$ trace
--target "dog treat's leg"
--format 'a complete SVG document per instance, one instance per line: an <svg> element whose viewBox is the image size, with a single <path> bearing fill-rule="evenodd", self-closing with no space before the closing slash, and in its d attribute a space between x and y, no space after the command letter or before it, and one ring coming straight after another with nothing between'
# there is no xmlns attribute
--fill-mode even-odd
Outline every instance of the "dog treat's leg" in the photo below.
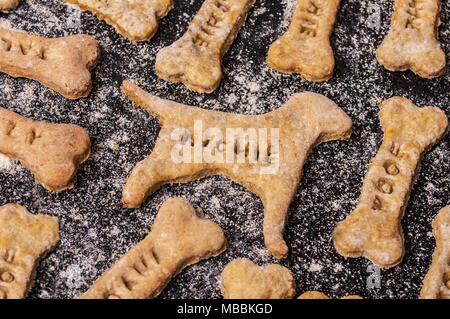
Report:
<svg viewBox="0 0 450 319"><path fill-rule="evenodd" d="M15 204L9 204L4 206L0 207L0 299L19 299L24 298L30 289L38 261L59 243L58 227L58 218L42 215L32 215L24 208Z"/></svg>
<svg viewBox="0 0 450 319"><path fill-rule="evenodd" d="M24 77L36 80L66 97L70 99L75 99L88 96L92 86L90 72L95 66L99 56L99 50L97 41L93 37L86 35L77 35L52 39L42 37L3 29L0 29L0 71L8 74L14 77Z"/></svg>
<svg viewBox="0 0 450 319"><path fill-rule="evenodd" d="M371 160L362 188L358 206L345 220L337 225L333 237L335 247L341 255L351 257L365 256L374 263L384 268L392 267L400 263L404 255L403 238L400 222L407 204L410 191L419 173L420 161L424 152L437 142L446 132L448 125L448 120L444 112L437 108L428 107L418 108L409 100L399 97L394 97L382 103L379 117L384 133L383 142L375 158Z"/></svg>
<svg viewBox="0 0 450 319"><path fill-rule="evenodd" d="M423 78L433 78L444 74L446 63L446 57L437 39L437 29L439 25L439 17L441 4L439 0L395 0L390 32L382 43L377 52L377 58L380 64L389 70L394 71L404 71L409 69Z"/></svg>
<svg viewBox="0 0 450 319"><path fill-rule="evenodd" d="M436 217L433 223L433 231L436 241L436 248L433 256L433 260L429 270L423 282L423 285L420 296L421 299L450 299L450 206L445 206Z"/></svg>
<svg viewBox="0 0 450 319"><path fill-rule="evenodd" d="M298 0L296 9L290 26L287 32L273 43L268 51L267 62L269 66L278 71L288 73L298 72L304 79L312 81L325 81L331 78L334 68L335 63L332 49L329 40L333 27L340 0Z"/></svg>
<svg viewBox="0 0 450 319"><path fill-rule="evenodd" d="M283 239L283 232L288 214L288 208L301 180L302 168L312 147L325 141L347 138L350 134L352 125L351 119L334 103L323 96L308 92L294 95L284 106L272 112L258 116L250 116L210 111L161 99L153 96L134 85L125 81L122 88L129 98L158 118L163 126L160 132L154 149L150 156L135 167L124 188L122 200L125 206L131 208L138 207L151 194L163 184L186 182L212 175L223 175L242 185L260 197L265 207L264 232L265 242L269 252L277 258L287 257L288 248ZM212 146L221 160L206 161L205 158L195 159L196 148L202 154ZM222 138L216 140L208 138L205 131L211 128L220 131ZM173 154L187 149L186 154L195 154L188 159L174 160ZM199 121L204 129L197 135L195 127ZM228 136L228 130L240 128L241 132ZM182 135L173 137L173 133L181 129L185 131ZM236 143L245 135L244 145ZM254 133L253 143L249 142L252 129ZM266 132L268 136L258 135L261 131ZM246 158L239 163L238 157ZM263 143L254 141L262 139Z"/></svg>
<svg viewBox="0 0 450 319"><path fill-rule="evenodd" d="M295 293L295 281L292 272L285 267L276 264L272 264L261 267L255 264L251 261L247 259L236 259L225 266L221 276L221 289L224 299L290 299L294 297Z"/></svg>
<svg viewBox="0 0 450 319"><path fill-rule="evenodd" d="M153 37L157 30L159 19L163 18L173 8L173 0L107 0L64 0L67 2L78 6L83 10L89 10L96 14L99 19L103 19L109 24L115 27L120 34L132 41L146 41Z"/></svg>
<svg viewBox="0 0 450 319"><path fill-rule="evenodd" d="M152 298L157 296L172 278L187 266L219 254L226 249L226 240L220 227L213 222L198 217L194 209L188 201L180 198L172 198L165 202L160 209L149 234L145 239L136 245L99 278L93 285L81 298L97 298L101 299L112 298L128 299L133 298Z"/></svg>
<svg viewBox="0 0 450 319"><path fill-rule="evenodd" d="M328 296L321 292L317 291L307 291L298 297L297 299L330 299ZM363 299L359 296L355 295L349 295L341 298L339 299Z"/></svg>
<svg viewBox="0 0 450 319"><path fill-rule="evenodd" d="M174 82L182 82L190 89L197 92L205 92L210 93L217 88L222 77L221 60L236 36L240 28L245 21L248 12L255 0L206 0L190 24L186 33L178 40L170 46L163 49L158 53L156 61L156 71L158 76L166 80Z"/></svg>
<svg viewBox="0 0 450 319"><path fill-rule="evenodd" d="M88 158L90 150L90 140L88 135L85 130L78 126L67 124L55 124L33 121L0 107L0 153L19 161L33 173L37 182L41 183L47 190L58 191L73 187L73 182L78 166Z"/></svg>
<svg viewBox="0 0 450 319"><path fill-rule="evenodd" d="M21 0L0 0L0 11L8 13L7 12L10 10L15 9L18 5L20 1Z"/></svg>

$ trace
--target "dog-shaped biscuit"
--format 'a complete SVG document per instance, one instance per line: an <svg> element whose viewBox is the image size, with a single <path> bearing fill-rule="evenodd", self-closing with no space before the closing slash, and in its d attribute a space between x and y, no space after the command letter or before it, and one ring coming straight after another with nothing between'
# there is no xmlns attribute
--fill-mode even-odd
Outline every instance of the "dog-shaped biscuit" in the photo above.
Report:
<svg viewBox="0 0 450 319"><path fill-rule="evenodd" d="M206 110L161 99L151 95L131 83L124 81L122 89L129 98L158 118L163 127L160 132L154 149L149 157L135 166L124 188L122 200L126 208L134 208L140 206L146 198L164 184L186 182L212 175L223 175L244 186L261 198L265 208L264 231L265 242L269 252L278 258L287 257L288 249L283 239L283 233L288 214L289 206L301 180L303 166L312 148L322 142L348 138L351 133L352 121L336 104L324 96L309 92L296 94L282 107L272 112L257 116L249 116ZM188 153L200 151L200 159L194 153L194 161L186 160L175 161L171 155L182 145L189 148ZM220 139L206 135L195 137L195 123L201 122L205 129L219 130L227 138ZM202 149L213 151L219 160L209 161L201 156ZM172 138L174 133L181 129L185 130L185 134ZM220 161L219 155L226 155L227 161ZM234 136L228 136L225 132L235 130Z"/></svg>

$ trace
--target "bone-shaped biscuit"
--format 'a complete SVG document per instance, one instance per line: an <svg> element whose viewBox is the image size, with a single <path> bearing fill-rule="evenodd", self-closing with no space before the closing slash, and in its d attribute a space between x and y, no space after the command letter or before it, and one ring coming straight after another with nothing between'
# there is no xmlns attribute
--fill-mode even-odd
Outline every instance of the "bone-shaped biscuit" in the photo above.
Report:
<svg viewBox="0 0 450 319"><path fill-rule="evenodd" d="M311 81L325 81L331 78L334 70L335 61L329 39L331 34L339 6L340 0L298 0L296 9L291 23L287 32L273 43L269 49L266 62L272 68L278 71L286 73L292 73L297 72L305 79Z"/></svg>
<svg viewBox="0 0 450 319"><path fill-rule="evenodd" d="M39 260L43 257L59 243L59 233L58 219L54 217L42 215L34 215L30 213L23 207L16 204L9 204L4 206L0 207L0 299L20 299L25 297L31 287L36 267Z"/></svg>
<svg viewBox="0 0 450 319"><path fill-rule="evenodd" d="M156 63L156 73L161 78L173 82L183 82L191 91L211 93L219 86L222 77L221 60L234 40L239 30L244 23L248 12L256 0L206 0L189 25L186 33L170 46L163 49L157 54Z"/></svg>
<svg viewBox="0 0 450 319"><path fill-rule="evenodd" d="M224 299L290 299L294 297L295 293L295 281L292 272L288 269L282 266L276 264L272 264L261 267L255 264L251 261L247 259L236 259L226 265L221 276L221 289Z"/></svg>
<svg viewBox="0 0 450 319"><path fill-rule="evenodd" d="M90 72L95 66L99 57L99 50L97 41L93 37L86 35L77 35L52 39L24 33L0 29L0 71L8 74L14 77L24 77L39 81L42 84L52 89L70 99L75 99L87 96L91 90L92 85Z"/></svg>
<svg viewBox="0 0 450 319"><path fill-rule="evenodd" d="M90 151L90 139L86 131L78 126L70 124L55 124L43 122L37 122L0 107L0 153L20 162L33 173L37 182L41 183L47 190L58 191L73 187L73 182L78 166L88 158Z"/></svg>
<svg viewBox="0 0 450 319"><path fill-rule="evenodd" d="M433 231L436 241L436 248L433 256L433 260L429 270L423 282L423 285L420 296L421 299L450 299L450 206L445 206L439 213L433 221Z"/></svg>
<svg viewBox="0 0 450 319"><path fill-rule="evenodd" d="M330 299L329 297L321 292L317 291L307 291L298 297L297 299ZM364 299L357 295L349 295L341 298L339 299Z"/></svg>
<svg viewBox="0 0 450 319"><path fill-rule="evenodd" d="M433 78L441 75L445 73L446 57L437 39L437 30L440 23L439 17L441 5L440 0L395 0L391 24L391 30L380 46L377 51L377 59L385 68L391 71L404 71L409 69L423 78Z"/></svg>
<svg viewBox="0 0 450 319"><path fill-rule="evenodd" d="M97 280L89 290L79 298L108 299L154 298L161 292L171 279L189 265L220 254L226 249L226 241L222 229L214 222L199 218L191 204L187 200L180 198L171 198L164 203L160 209L148 236L129 251Z"/></svg>
<svg viewBox="0 0 450 319"><path fill-rule="evenodd" d="M96 14L98 18L104 20L111 25L123 36L134 42L145 41L153 37L157 30L158 26L158 21L162 18L166 16L173 6L173 0L64 0L67 2L78 6L82 10L86 10L91 11Z"/></svg>
<svg viewBox="0 0 450 319"><path fill-rule="evenodd" d="M314 146L326 141L348 138L351 133L352 121L334 102L321 95L308 92L294 95L284 106L277 110L260 116L249 116L206 110L161 99L151 95L125 80L122 89L130 99L158 118L163 125L154 149L150 156L135 167L123 190L123 202L125 207L134 208L140 206L146 198L164 184L186 182L212 175L223 175L242 185L260 197L265 207L264 230L265 243L270 253L279 259L287 256L288 249L283 239L283 232L288 214L288 208L300 182L303 166L309 153ZM172 133L181 128L186 129L190 137L196 139L194 130L196 121L202 122L205 129L212 128L219 130L225 136L228 129L243 129L228 140L213 140L205 135L196 141L191 141L195 150L198 146L216 150L221 154L231 155L231 159L245 156L245 160L237 164L236 160L212 161L201 160L174 162L171 158L172 151L184 142L185 135L179 140L171 138ZM264 143L259 143L258 147L250 149L249 143L250 137L245 139L247 143L234 143L252 129L259 132L264 129L271 134L270 140L264 148ZM278 128L279 141L275 140L276 132Z"/></svg>
<svg viewBox="0 0 450 319"><path fill-rule="evenodd" d="M410 191L419 174L420 162L425 151L432 147L446 132L448 125L448 120L444 112L438 108L430 107L419 108L406 98L394 97L383 102L379 114L381 125L384 132L383 142L376 156L371 160L368 171L364 180L358 205L354 211L343 221L338 224L333 235L334 244L338 252L343 256L352 257L364 256L379 266L385 268L390 268L400 263L404 254L403 235L400 222L408 202Z"/></svg>
<svg viewBox="0 0 450 319"><path fill-rule="evenodd" d="M8 12L8 11L13 9L17 7L20 1L21 0L0 0L0 11L4 12Z"/></svg>

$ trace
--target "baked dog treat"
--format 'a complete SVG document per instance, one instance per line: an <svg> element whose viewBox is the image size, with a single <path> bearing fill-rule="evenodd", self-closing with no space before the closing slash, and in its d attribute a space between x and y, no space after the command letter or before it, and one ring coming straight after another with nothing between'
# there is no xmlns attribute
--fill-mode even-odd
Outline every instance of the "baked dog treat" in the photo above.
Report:
<svg viewBox="0 0 450 319"><path fill-rule="evenodd" d="M154 298L161 292L171 279L189 265L194 264L204 259L219 255L226 249L226 241L222 229L214 222L199 218L191 204L187 200L180 198L171 198L162 205L152 227L151 231L147 237L135 246L99 278L87 292L80 297L86 299L133 299Z"/></svg>
<svg viewBox="0 0 450 319"><path fill-rule="evenodd" d="M392 15L391 30L380 46L377 51L377 58L380 64L390 71L404 71L408 69L422 77L430 79L445 74L446 57L437 39L437 30L440 23L439 19L441 4L440 0L394 0L394 11Z"/></svg>
<svg viewBox="0 0 450 319"><path fill-rule="evenodd" d="M0 107L0 153L20 162L33 173L37 182L41 183L46 189L53 191L61 191L68 188L72 188L75 175L79 165L89 157L90 149L90 139L86 131L78 126L70 124L54 124L43 122L37 122Z"/></svg>
<svg viewBox="0 0 450 319"><path fill-rule="evenodd" d="M21 0L0 0L0 11L7 13L10 10L15 9L18 5L20 1Z"/></svg>
<svg viewBox="0 0 450 319"><path fill-rule="evenodd" d="M110 0L106 1L102 0L64 0L67 2L78 6L82 10L87 10L96 14L99 19L104 20L111 25L123 36L134 42L148 40L153 37L157 30L159 19L164 18L173 7L173 0Z"/></svg>
<svg viewBox="0 0 450 319"><path fill-rule="evenodd" d="M403 235L400 222L403 216L409 198L410 190L418 177L420 168L420 162L424 153L434 145L445 133L448 127L448 120L444 112L438 108L430 107L419 108L406 98L394 97L385 101L380 105L381 109L379 116L384 135L383 142L376 156L371 160L368 171L364 180L358 205L354 211L343 221L338 224L333 235L334 245L340 254L347 257L365 256L375 264L383 268L389 268L397 265L402 261L404 253Z"/></svg>
<svg viewBox="0 0 450 319"><path fill-rule="evenodd" d="M320 82L325 81L331 78L334 70L335 61L332 49L330 45L330 37L333 27L340 2L340 0L298 0L296 9L290 25L288 31L274 42L269 49L266 62L272 68L278 71L286 73L300 73L301 77L307 80Z"/></svg>
<svg viewBox="0 0 450 319"><path fill-rule="evenodd" d="M90 71L94 68L97 63L99 56L99 50L97 41L93 37L86 35L76 35L65 37L52 39L24 33L6 30L0 28L0 71L8 74L14 77L24 77L39 81L42 84L54 90L69 99L76 99L88 96L92 87Z"/></svg>
<svg viewBox="0 0 450 319"><path fill-rule="evenodd" d="M330 299L329 297L321 292L317 291L308 291L299 296L297 299ZM349 295L341 298L339 299L364 299L357 295Z"/></svg>
<svg viewBox="0 0 450 319"><path fill-rule="evenodd" d="M59 232L58 219L54 217L42 215L34 215L30 213L22 206L15 204L9 204L4 206L0 207L0 299L20 299L25 297L32 285L36 267L39 261L43 257L59 243Z"/></svg>
<svg viewBox="0 0 450 319"><path fill-rule="evenodd" d="M294 297L295 293L295 281L292 272L285 267L276 264L272 264L261 267L255 264L251 261L247 259L236 259L227 264L222 273L221 280L221 289L224 299L290 299Z"/></svg>
<svg viewBox="0 0 450 319"><path fill-rule="evenodd" d="M450 206L445 206L439 213L433 221L433 231L436 241L436 248L433 256L433 260L429 270L423 282L423 286L420 295L420 299L450 299Z"/></svg>
<svg viewBox="0 0 450 319"><path fill-rule="evenodd" d="M189 25L186 34L170 46L163 49L158 53L156 60L156 73L161 78L173 82L183 82L191 91L212 93L220 83L222 76L221 60L234 40L239 30L246 20L248 12L256 0L206 0Z"/></svg>
<svg viewBox="0 0 450 319"><path fill-rule="evenodd" d="M288 214L288 208L300 182L303 166L312 147L326 141L348 138L351 133L352 121L334 102L321 95L308 92L294 95L284 106L277 110L260 116L249 116L206 110L161 99L151 95L131 83L124 81L122 89L130 99L158 118L163 127L160 132L154 149L150 156L135 167L124 188L122 199L125 207L132 208L138 207L163 184L187 182L211 175L222 175L246 187L261 198L265 208L264 231L265 243L270 253L279 258L287 257L288 249L283 239L283 232ZM195 153L203 148L228 156L226 161L210 161L198 159L194 153L194 161L176 163L171 156L172 152L185 142L185 138L190 139L189 153L193 147ZM195 138L195 123L202 122L205 129L210 128L223 132L224 138L226 131L236 128L241 129L233 136L217 140L203 134ZM251 136L245 137L252 129L259 132L265 130L271 133L270 141L264 147L264 143L250 143ZM170 136L182 127L187 133L175 139Z"/></svg>

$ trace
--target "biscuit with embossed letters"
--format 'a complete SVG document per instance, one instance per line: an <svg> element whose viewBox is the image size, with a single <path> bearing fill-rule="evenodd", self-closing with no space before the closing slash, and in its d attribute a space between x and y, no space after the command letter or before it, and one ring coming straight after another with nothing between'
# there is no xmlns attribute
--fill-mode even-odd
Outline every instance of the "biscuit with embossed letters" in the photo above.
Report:
<svg viewBox="0 0 450 319"><path fill-rule="evenodd" d="M377 59L385 68L391 71L404 71L408 69L422 77L430 79L441 75L445 73L446 61L446 56L439 43L437 37L437 30L440 23L439 17L441 5L440 0L394 0L394 11L392 15L391 30L380 46L377 51Z"/></svg>
<svg viewBox="0 0 450 319"><path fill-rule="evenodd" d="M91 75L91 71L97 63L99 56L99 50L97 41L92 37L88 35L76 35L65 37L52 39L24 33L6 30L0 28L0 71L14 77L24 77L39 81L42 84L54 90L69 99L76 99L85 97L90 93L92 86Z"/></svg>
<svg viewBox="0 0 450 319"><path fill-rule="evenodd" d="M84 0L64 0L67 2L76 5L81 9L90 11L96 14L98 18L104 20L109 24L114 26L119 33L130 40L135 42L148 40L153 37L157 30L158 26L158 21L162 18L166 16L173 6L173 0Z"/></svg>
<svg viewBox="0 0 450 319"><path fill-rule="evenodd" d="M333 27L339 6L340 0L298 0L296 9L290 25L288 31L274 42L269 49L267 59L267 64L272 68L278 71L286 73L299 73L305 79L311 81L325 81L331 78L334 70L335 61L332 49L330 45L330 37Z"/></svg>
<svg viewBox="0 0 450 319"><path fill-rule="evenodd" d="M393 97L383 102L380 106L379 116L384 135L383 142L377 154L371 161L362 186L359 202L355 210L343 221L338 224L334 232L333 237L335 247L340 254L347 257L355 257L364 256L382 268L389 268L397 265L402 261L404 253L404 242L401 221L408 202L410 191L419 175L420 163L425 152L431 148L446 133L448 126L448 119L443 111L435 107L427 107L419 108L406 98L400 97Z"/></svg>
<svg viewBox="0 0 450 319"><path fill-rule="evenodd" d="M37 122L0 107L0 153L20 162L32 172L37 182L41 183L47 190L58 191L73 187L73 182L78 166L88 158L90 151L90 139L86 131L82 128L78 126L70 124L55 124L43 122Z"/></svg>
<svg viewBox="0 0 450 319"><path fill-rule="evenodd" d="M198 217L193 207L187 200L180 198L171 198L162 205L156 217L150 232L146 238L135 246L121 258L96 281L89 290L80 297L84 299L133 299L154 298L161 292L171 279L189 265L194 264L204 259L219 255L226 249L226 240L222 230L216 223Z"/></svg>
<svg viewBox="0 0 450 319"><path fill-rule="evenodd" d="M301 180L303 166L312 148L322 142L347 138L351 135L352 121L336 104L324 96L309 92L296 94L282 107L265 115L252 116L233 114L208 110L181 104L155 97L129 82L124 81L122 89L130 99L158 118L163 126L150 156L135 166L123 190L122 201L127 208L139 207L148 197L164 184L187 182L211 175L223 175L242 185L260 197L265 208L264 227L264 236L269 252L278 258L286 257L288 252L287 246L283 239L283 232L287 220L289 207ZM189 155L194 151L193 160L179 160L171 156L180 149L186 149ZM221 133L222 137L195 132L196 124L201 123L205 130ZM213 160L209 160L211 153L215 153ZM174 136L180 130L185 133ZM226 131L235 133L230 136Z"/></svg>
<svg viewBox="0 0 450 319"><path fill-rule="evenodd" d="M255 0L206 0L189 25L185 34L178 40L170 46L163 49L158 53L156 60L156 73L161 78L173 82L182 82L190 89L196 92L202 92L211 93L219 86L222 76L222 58L234 40L239 30L244 23L248 12Z"/></svg>
<svg viewBox="0 0 450 319"><path fill-rule="evenodd" d="M0 207L0 299L21 299L25 297L30 289L33 281L37 264L44 256L58 244L59 240L59 233L58 219L54 217L42 215L34 215L30 213L22 206L15 204L9 204L4 206Z"/></svg>

